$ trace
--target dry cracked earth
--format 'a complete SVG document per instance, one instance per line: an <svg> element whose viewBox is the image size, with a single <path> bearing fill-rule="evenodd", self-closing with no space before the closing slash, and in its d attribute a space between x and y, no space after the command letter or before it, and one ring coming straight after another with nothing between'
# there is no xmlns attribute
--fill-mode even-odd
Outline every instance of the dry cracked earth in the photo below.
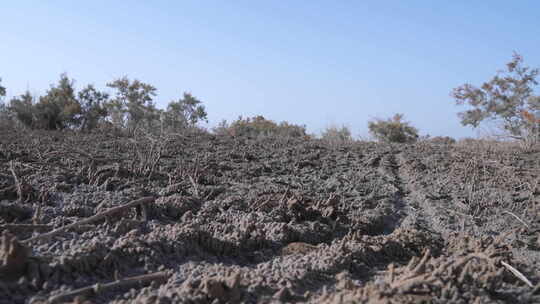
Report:
<svg viewBox="0 0 540 304"><path fill-rule="evenodd" d="M140 135L133 139L104 134L47 133L24 131L3 131L0 135L0 303L423 303L540 303L540 218L540 152L524 152L512 146L471 141L455 144L422 142L414 145L390 145L361 142L333 146L319 140L281 138L235 138L193 133L163 138Z"/></svg>

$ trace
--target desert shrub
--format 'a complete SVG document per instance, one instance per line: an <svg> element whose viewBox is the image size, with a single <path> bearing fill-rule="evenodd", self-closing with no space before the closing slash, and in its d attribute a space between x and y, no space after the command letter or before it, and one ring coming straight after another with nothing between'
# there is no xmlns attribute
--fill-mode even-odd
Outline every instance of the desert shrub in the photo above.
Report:
<svg viewBox="0 0 540 304"><path fill-rule="evenodd" d="M10 108L8 104L7 104L2 100L0 100L0 129L4 129L8 127L15 127L19 126L19 123L15 116L13 112Z"/></svg>
<svg viewBox="0 0 540 304"><path fill-rule="evenodd" d="M11 112L5 103L1 100L0 101L0 129L4 129L7 127L14 125L13 117Z"/></svg>
<svg viewBox="0 0 540 304"><path fill-rule="evenodd" d="M207 113L204 106L201 101L189 93L184 93L182 98L181 98L176 101L171 101L168 105L166 110L162 114L162 123L168 128L175 130L180 130L195 126L199 121L207 121Z"/></svg>
<svg viewBox="0 0 540 304"><path fill-rule="evenodd" d="M8 107L6 106L3 100L0 100L0 120L2 120L6 119L9 115L8 113L9 113Z"/></svg>
<svg viewBox="0 0 540 304"><path fill-rule="evenodd" d="M232 135L228 132L230 131L228 122L226 121L228 120L223 119L218 125L212 128L212 133L216 135L221 136Z"/></svg>
<svg viewBox="0 0 540 304"><path fill-rule="evenodd" d="M12 98L10 102L9 109L17 120L25 126L36 129L55 130L68 129L81 129L85 131L91 130L97 127L99 121L104 120L107 115L105 105L108 99L108 94L98 91L90 84L77 94L74 87L74 80L69 79L66 74L62 74L58 83L51 86L46 95L39 97L34 97L27 91L22 95Z"/></svg>
<svg viewBox="0 0 540 304"><path fill-rule="evenodd" d="M201 101L188 93L184 93L183 98L170 102L166 110L158 109L153 100L157 90L152 86L137 80L130 80L125 76L106 85L116 91L111 99L108 93L97 90L93 85L88 85L77 93L74 86L75 81L69 78L66 74L62 74L58 83L51 86L44 96L36 97L28 92L11 99L7 107L3 102L5 88L0 85L0 118L4 121L9 117L32 129L56 130L68 129L81 130L87 132L95 129L106 130L115 134L132 136L141 127L145 133L157 134L166 131L183 129L192 133L208 132L204 130L196 130L198 121L207 120L207 113Z"/></svg>
<svg viewBox="0 0 540 304"><path fill-rule="evenodd" d="M230 134L234 136L250 136L267 135L271 135L275 134L278 126L274 121L268 120L263 117L259 115L252 118L245 118L239 117L237 121L232 122L229 128L230 130Z"/></svg>
<svg viewBox="0 0 540 304"><path fill-rule="evenodd" d="M395 114L392 118L384 120L380 119L377 119L368 123L368 127L371 134L378 140L383 142L398 143L411 143L416 141L419 137L418 130L414 127L410 125L410 123L403 120L404 117L403 114Z"/></svg>
<svg viewBox="0 0 540 304"><path fill-rule="evenodd" d="M353 139L350 130L345 126L341 126L343 127L339 128L335 126L332 126L328 127L322 132L321 137L323 140L327 141L332 144L335 144L351 142Z"/></svg>
<svg viewBox="0 0 540 304"><path fill-rule="evenodd" d="M78 98L81 108L81 113L80 117L81 123L81 130L85 131L89 131L94 129L98 127L99 122L103 120L107 117L108 113L105 107L108 101L109 96L107 93L96 90L93 85L89 85L78 93Z"/></svg>
<svg viewBox="0 0 540 304"><path fill-rule="evenodd" d="M10 112L14 114L15 118L23 125L27 127L34 128L36 124L36 115L34 107L34 102L35 98L28 91L23 94L19 96L15 97L11 99L8 108Z"/></svg>
<svg viewBox="0 0 540 304"><path fill-rule="evenodd" d="M200 137L207 136L211 135L211 132L206 128L198 125L194 125L192 126L188 126L187 128L182 130L182 134L186 134L189 136Z"/></svg>
<svg viewBox="0 0 540 304"><path fill-rule="evenodd" d="M284 122L277 124L276 122L267 119L260 115L250 118L245 118L239 117L239 119L233 122L227 127L224 121L225 125L220 126L220 132L223 132L233 136L247 136L251 137L268 136L293 137L307 137L306 129L305 126L301 126Z"/></svg>
<svg viewBox="0 0 540 304"><path fill-rule="evenodd" d="M158 112L152 99L156 94L156 88L149 84L140 81L136 79L132 81L125 76L106 85L116 90L115 97L106 104L106 108L114 125L121 128L126 128L133 134L137 128L144 124L148 127L159 120L159 110Z"/></svg>
<svg viewBox="0 0 540 304"><path fill-rule="evenodd" d="M7 106L5 105L4 100L3 100L6 94L6 89L0 84L0 123L2 123L2 125L7 124L8 124L8 120L10 116L9 110ZM0 79L0 83L1 83L1 77Z"/></svg>
<svg viewBox="0 0 540 304"><path fill-rule="evenodd" d="M519 142L507 140L494 139L494 138L485 136L487 137L474 138L468 137L459 139L456 143L455 146L459 148L483 153L487 151L492 151L496 149L500 149L515 148L519 150L520 146Z"/></svg>
<svg viewBox="0 0 540 304"><path fill-rule="evenodd" d="M452 95L458 105L467 105L471 108L458 114L462 124L477 127L484 121L489 121L502 130L500 136L519 140L526 147L531 147L540 141L540 96L535 95L534 86L538 85L536 78L540 71L523 65L523 57L514 53L512 60L506 64L506 70L498 72L492 79L484 83L479 88L469 84L465 84L453 90Z"/></svg>
<svg viewBox="0 0 540 304"><path fill-rule="evenodd" d="M2 100L0 100L0 129L4 129L7 127L12 125L13 124L12 121L11 113L8 108Z"/></svg>
<svg viewBox="0 0 540 304"><path fill-rule="evenodd" d="M279 123L276 133L278 136L289 137L293 137L297 138L304 137L309 137L306 132L306 127L289 123L285 121Z"/></svg>
<svg viewBox="0 0 540 304"><path fill-rule="evenodd" d="M451 145L456 143L456 141L454 138L447 136L434 136L436 137L432 137L427 140L428 141L431 143L438 144Z"/></svg>
<svg viewBox="0 0 540 304"><path fill-rule="evenodd" d="M5 98L6 92L6 88L1 85L2 78L0 78L0 101L3 101L4 96Z"/></svg>
<svg viewBox="0 0 540 304"><path fill-rule="evenodd" d="M52 85L45 95L40 97L38 103L34 105L35 122L35 126L41 129L54 130L58 130L80 126L80 121L81 107L75 95L74 80L70 79L66 74L62 74L57 85Z"/></svg>

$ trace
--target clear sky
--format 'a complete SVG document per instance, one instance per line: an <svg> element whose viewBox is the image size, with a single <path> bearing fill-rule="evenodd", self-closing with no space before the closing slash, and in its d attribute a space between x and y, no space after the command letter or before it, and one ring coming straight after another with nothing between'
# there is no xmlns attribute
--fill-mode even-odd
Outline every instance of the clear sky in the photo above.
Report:
<svg viewBox="0 0 540 304"><path fill-rule="evenodd" d="M188 90L203 101L208 110L211 127L222 119L233 120L240 115L249 116L260 114L270 119L305 124L310 132L316 133L331 125L348 126L355 135L366 136L368 119L389 117L397 112L403 113L424 134L460 137L476 135L475 131L460 125L456 113L465 108L457 107L449 94L453 88L467 82L478 84L492 76L510 60L514 50L524 56L526 65L540 67L540 1L243 1L109 1L19 0L0 3L0 76L9 96L22 94L26 89L41 94L64 72L76 79L78 87L91 83L104 89L107 82L125 75L153 84L158 90L157 105L162 107Z"/></svg>

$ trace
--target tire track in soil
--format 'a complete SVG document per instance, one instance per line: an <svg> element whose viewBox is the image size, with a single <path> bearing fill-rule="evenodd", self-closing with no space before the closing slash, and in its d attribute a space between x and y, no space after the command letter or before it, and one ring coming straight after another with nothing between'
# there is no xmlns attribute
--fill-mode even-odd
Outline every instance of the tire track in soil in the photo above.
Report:
<svg viewBox="0 0 540 304"><path fill-rule="evenodd" d="M398 150L390 150L381 156L378 166L378 171L388 179L388 183L396 189L392 195L392 213L385 212L385 225L384 234L390 234L398 228L411 228L425 230L432 232L436 234L449 235L452 230L445 227L438 220L442 214L440 208L428 200L425 193L419 187L415 185L415 181L408 169L406 159L402 151Z"/></svg>
<svg viewBox="0 0 540 304"><path fill-rule="evenodd" d="M402 172L401 164L398 160L399 151L392 150L387 152L383 155L378 163L378 170L384 177L388 179L387 182L395 189L391 196L392 207L385 213L385 230L383 234L390 234L397 229L405 225L409 225L411 218L416 218L416 211L411 205L409 197L410 191L408 187L407 182Z"/></svg>
<svg viewBox="0 0 540 304"><path fill-rule="evenodd" d="M407 213L406 217L402 221L403 225L427 230L442 237L447 238L456 231L457 227L449 224L443 216L448 213L437 202L429 199L426 191L422 189L421 185L418 185L414 176L414 170L408 164L405 154L401 150L393 155L396 167L396 174L401 183L404 195L405 209Z"/></svg>

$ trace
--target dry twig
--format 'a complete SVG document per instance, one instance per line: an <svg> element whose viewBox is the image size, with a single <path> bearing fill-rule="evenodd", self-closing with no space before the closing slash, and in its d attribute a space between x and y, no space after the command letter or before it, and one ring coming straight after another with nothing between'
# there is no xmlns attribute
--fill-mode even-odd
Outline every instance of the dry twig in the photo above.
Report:
<svg viewBox="0 0 540 304"><path fill-rule="evenodd" d="M507 263L503 261L501 261L501 264L507 269L511 272L519 279L532 288L534 287L532 283L520 272L518 270Z"/></svg>
<svg viewBox="0 0 540 304"><path fill-rule="evenodd" d="M50 238L67 230L91 223L111 215L121 212L125 210L139 205L151 203L155 201L155 197L146 197L130 202L124 205L108 209L100 213L88 218L56 229L50 232L39 235L23 241L21 242L27 244L40 239L46 239Z"/></svg>
<svg viewBox="0 0 540 304"><path fill-rule="evenodd" d="M94 296L107 291L118 288L127 288L155 281L164 281L169 277L169 273L167 271L163 271L133 277L129 277L125 279L112 282L104 284L97 284L85 287L78 289L54 296L49 298L49 303L58 303L67 301L77 296Z"/></svg>
<svg viewBox="0 0 540 304"><path fill-rule="evenodd" d="M254 211L258 211L259 210L263 207L265 206L273 199L273 195L270 196L263 202L259 205L254 208Z"/></svg>
<svg viewBox="0 0 540 304"><path fill-rule="evenodd" d="M503 213L506 213L511 215L519 221L528 229L530 229L529 225L516 215L513 213L509 211L505 211L507 210L503 211Z"/></svg>
<svg viewBox="0 0 540 304"><path fill-rule="evenodd" d="M14 179L16 187L18 198L19 201L22 201L22 197L23 193L22 194L22 189L20 181L15 171L14 165L13 161L10 161L9 169Z"/></svg>
<svg viewBox="0 0 540 304"><path fill-rule="evenodd" d="M189 176L189 179L194 189L194 193L196 198L200 198L198 188L198 186L194 179L193 180L192 176Z"/></svg>

